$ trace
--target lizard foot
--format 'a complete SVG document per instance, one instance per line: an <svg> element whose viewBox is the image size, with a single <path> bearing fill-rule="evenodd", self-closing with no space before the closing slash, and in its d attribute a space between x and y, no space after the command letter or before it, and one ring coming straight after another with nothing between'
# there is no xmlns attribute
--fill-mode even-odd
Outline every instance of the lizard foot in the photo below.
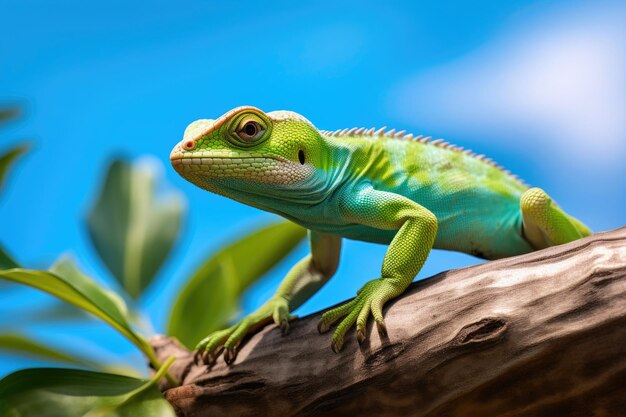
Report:
<svg viewBox="0 0 626 417"><path fill-rule="evenodd" d="M196 353L194 357L196 364L201 361L205 364L210 365L214 364L221 353L224 352L224 359L227 364L232 363L235 359L241 342L247 334L255 333L273 320L280 327L283 334L287 333L289 329L288 321L297 317L290 314L287 300L279 295L269 300L255 311L241 320L237 323L225 329L214 332L210 334L198 343L196 347Z"/></svg>
<svg viewBox="0 0 626 417"><path fill-rule="evenodd" d="M333 333L331 347L336 354L342 349L344 342L344 338L348 330L356 323L357 335L358 342L361 343L366 339L366 326L370 313L374 318L378 330L381 335L386 335L387 332L382 313L382 308L385 302L398 295L401 291L389 280L385 278L380 278L367 282L358 292L356 298L338 307L331 309L323 314L318 325L318 330L321 334L327 332L332 324L343 318Z"/></svg>

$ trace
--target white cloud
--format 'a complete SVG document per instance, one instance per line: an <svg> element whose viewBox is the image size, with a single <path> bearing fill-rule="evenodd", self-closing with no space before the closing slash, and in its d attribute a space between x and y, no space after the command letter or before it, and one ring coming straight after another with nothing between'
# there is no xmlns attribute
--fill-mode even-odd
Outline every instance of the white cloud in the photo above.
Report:
<svg viewBox="0 0 626 417"><path fill-rule="evenodd" d="M493 139L494 133L527 132L523 143L506 144L522 152L525 146L540 141L546 152L561 155L569 162L585 162L596 167L609 168L623 163L626 152L626 22L626 4L591 2L585 6L570 10L552 10L515 24L489 44L457 60L419 74L399 84L390 97L394 113L407 122L465 132L474 136L484 135Z"/></svg>

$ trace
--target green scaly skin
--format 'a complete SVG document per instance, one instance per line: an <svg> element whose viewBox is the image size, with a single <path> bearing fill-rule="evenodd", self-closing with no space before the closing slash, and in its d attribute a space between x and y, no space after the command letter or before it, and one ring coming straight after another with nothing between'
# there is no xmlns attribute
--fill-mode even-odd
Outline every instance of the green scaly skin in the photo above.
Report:
<svg viewBox="0 0 626 417"><path fill-rule="evenodd" d="M356 324L358 342L365 340L367 320L372 315L381 334L386 332L382 310L385 303L401 294L418 274L433 247L464 252L488 259L512 256L578 239L591 233L587 227L560 209L542 189L529 187L488 159L445 143L394 131L355 129L331 132L317 130L309 121L296 113L284 111L265 113L253 107L239 107L214 120L199 120L188 126L182 140L171 152L171 163L180 175L201 188L282 216L309 229L311 253L291 269L272 298L251 314L229 328L211 334L198 344L198 354L207 363L213 362L223 350L226 362L233 362L239 344L245 335L273 321L286 331L293 312L332 277L338 266L342 238L388 244L380 276L366 283L353 300L323 313L318 329L325 333L337 321L331 344L334 351L342 349L345 333Z"/></svg>

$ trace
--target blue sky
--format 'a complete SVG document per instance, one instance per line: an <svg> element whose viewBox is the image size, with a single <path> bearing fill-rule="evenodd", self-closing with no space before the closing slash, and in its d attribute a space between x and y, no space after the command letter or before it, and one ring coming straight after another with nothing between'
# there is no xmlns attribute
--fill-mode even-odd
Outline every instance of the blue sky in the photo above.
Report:
<svg viewBox="0 0 626 417"><path fill-rule="evenodd" d="M35 148L18 166L0 200L0 239L21 262L32 267L45 267L63 252L72 251L86 271L109 285L113 281L92 250L82 221L108 162L115 156L157 158L164 166L162 177L185 195L189 213L182 238L142 305L161 331L175 293L192 270L216 248L258 224L273 221L276 217L192 187L169 167L168 154L188 123L199 118L213 118L238 105L251 104L266 110L290 109L303 114L321 129L383 125L439 137L491 157L529 182L547 190L562 206L598 231L625 225L626 183L626 7L623 2L593 1L357 2L223 2L127 2L25 1L5 3L0 18L0 102L25 104L25 118L0 132L0 150L19 138L32 138ZM385 246L346 241L338 275L298 312L305 315L350 297L366 281L378 275ZM93 324L35 326L27 331L73 351L92 351L95 357L136 361L140 356L111 330ZM244 311L252 310L271 294L290 265L307 252L303 245L284 263L253 288L244 299ZM470 256L435 250L419 277L478 262ZM30 291L22 291L5 301L0 326L20 325L6 311L47 300ZM36 362L0 356L0 373Z"/></svg>

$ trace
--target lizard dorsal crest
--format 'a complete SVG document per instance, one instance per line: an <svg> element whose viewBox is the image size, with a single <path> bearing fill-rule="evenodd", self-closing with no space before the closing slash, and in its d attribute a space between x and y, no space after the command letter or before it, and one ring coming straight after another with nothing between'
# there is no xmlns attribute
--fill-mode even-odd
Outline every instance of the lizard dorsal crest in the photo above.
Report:
<svg viewBox="0 0 626 417"><path fill-rule="evenodd" d="M431 136L418 135L416 136L410 133L406 134L406 130L397 131L393 128L388 130L386 126L378 129L373 127L368 129L362 127L360 128L355 127L351 128L339 129L332 131L321 130L320 133L326 136L342 138L343 137L372 137L391 138L400 140L404 140L422 143L453 151L459 152L496 168L515 179L524 186L528 185L517 176L513 174L497 163L483 154L478 154L472 151L445 141L441 138L433 140Z"/></svg>

